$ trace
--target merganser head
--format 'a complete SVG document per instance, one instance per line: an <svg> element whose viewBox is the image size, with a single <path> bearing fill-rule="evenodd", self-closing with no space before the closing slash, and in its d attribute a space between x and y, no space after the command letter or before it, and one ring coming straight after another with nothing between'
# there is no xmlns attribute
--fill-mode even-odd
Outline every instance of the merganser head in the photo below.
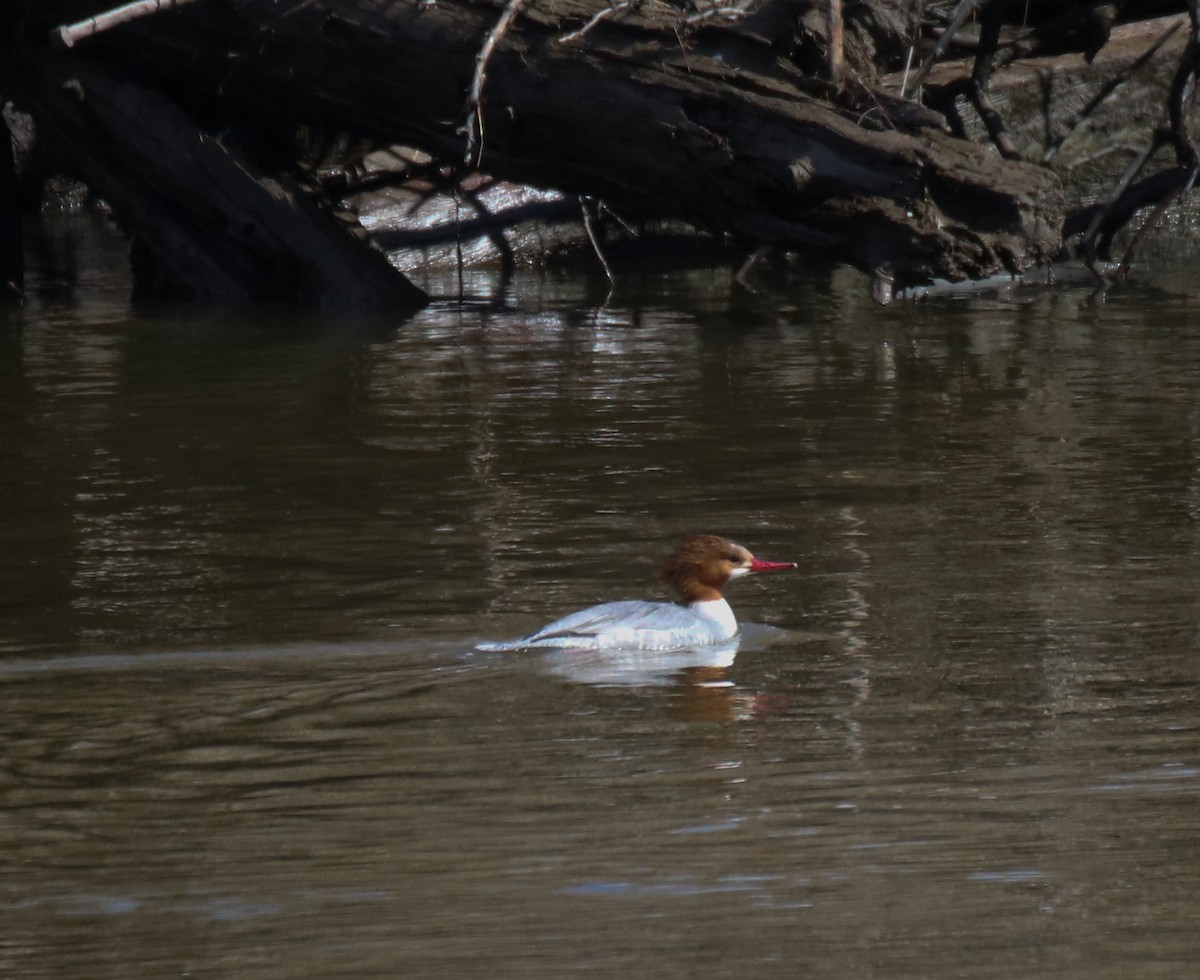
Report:
<svg viewBox="0 0 1200 980"><path fill-rule="evenodd" d="M678 543L673 553L664 560L661 571L662 580L677 592L686 603L721 599L724 587L731 579L749 574L797 568L796 563L771 561L756 559L745 547L715 535L696 535L685 538Z"/></svg>

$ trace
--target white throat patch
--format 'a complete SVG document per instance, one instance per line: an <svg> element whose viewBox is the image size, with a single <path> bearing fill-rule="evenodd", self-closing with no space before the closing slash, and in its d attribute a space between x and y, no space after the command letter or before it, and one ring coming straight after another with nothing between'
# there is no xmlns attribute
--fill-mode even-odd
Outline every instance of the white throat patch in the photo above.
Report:
<svg viewBox="0 0 1200 980"><path fill-rule="evenodd" d="M729 639L736 635L738 628L735 616L727 601L722 599L696 601L687 606L692 612L712 624L719 640Z"/></svg>

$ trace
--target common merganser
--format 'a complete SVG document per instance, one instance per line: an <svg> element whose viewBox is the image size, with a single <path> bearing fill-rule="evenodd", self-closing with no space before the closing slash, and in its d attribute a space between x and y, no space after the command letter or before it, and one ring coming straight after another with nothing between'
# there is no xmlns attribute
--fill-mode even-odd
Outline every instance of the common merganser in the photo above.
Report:
<svg viewBox="0 0 1200 980"><path fill-rule="evenodd" d="M730 640L739 632L735 615L721 592L731 579L758 573L797 568L796 563L760 560L740 545L714 535L697 535L684 538L662 564L661 577L680 597L685 606L665 602L619 601L593 606L564 617L523 638L507 642L479 644L478 650L507 651L531 648L566 648L582 650L629 650L660 651L722 643Z"/></svg>

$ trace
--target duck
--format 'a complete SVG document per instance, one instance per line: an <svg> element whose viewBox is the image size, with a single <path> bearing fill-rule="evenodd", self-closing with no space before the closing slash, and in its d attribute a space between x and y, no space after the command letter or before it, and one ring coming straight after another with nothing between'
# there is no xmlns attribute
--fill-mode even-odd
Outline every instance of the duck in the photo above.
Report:
<svg viewBox="0 0 1200 980"><path fill-rule="evenodd" d="M731 581L746 576L797 569L796 562L760 559L740 544L714 534L696 534L681 539L661 564L660 577L679 597L679 603L633 600L607 602L576 611L518 639L478 645L480 651L512 651L528 649L563 649L587 651L663 651L725 643L738 635L738 622L723 592Z"/></svg>

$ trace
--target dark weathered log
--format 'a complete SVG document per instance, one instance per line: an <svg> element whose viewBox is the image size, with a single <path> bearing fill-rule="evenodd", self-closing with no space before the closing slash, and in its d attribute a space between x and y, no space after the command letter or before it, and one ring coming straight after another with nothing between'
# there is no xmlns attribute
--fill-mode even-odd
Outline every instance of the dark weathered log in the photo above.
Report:
<svg viewBox="0 0 1200 980"><path fill-rule="evenodd" d="M610 16L573 40L561 40L593 19L600 7L539 1L516 15L489 55L477 113L480 166L507 179L599 197L619 212L673 217L757 244L816 249L905 283L936 277L956 279L1024 269L1056 252L1064 207L1058 180L1050 170L996 155L931 127L913 133L877 127L892 124L878 108L852 117L762 38L745 31L734 37L706 28L652 32L633 28ZM479 56L504 10L489 0L314 2L281 6L271 0L210 0L107 32L87 42L87 53L185 94L277 116L288 105L296 119L416 145L444 160L463 159L467 103Z"/></svg>
<svg viewBox="0 0 1200 980"><path fill-rule="evenodd" d="M199 129L169 101L135 83L116 81L105 71L82 60L47 54L28 64L23 79L37 107L42 137L58 145L60 157L112 204L134 241L135 297L142 300L185 299L228 304L267 301L299 302L316 308L414 310L424 303L425 295L389 265L383 254L353 239L331 215L321 211L282 180L258 173L251 161Z"/></svg>

